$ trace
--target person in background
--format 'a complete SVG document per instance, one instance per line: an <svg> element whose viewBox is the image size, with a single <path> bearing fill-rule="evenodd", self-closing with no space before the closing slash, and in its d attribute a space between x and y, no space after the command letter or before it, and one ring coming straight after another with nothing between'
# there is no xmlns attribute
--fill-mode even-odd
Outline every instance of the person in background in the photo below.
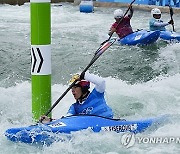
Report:
<svg viewBox="0 0 180 154"><path fill-rule="evenodd" d="M158 30L162 31L166 31L166 28L164 28L168 25L172 24L172 25L174 24L173 20L171 20L167 22L163 22L161 19L161 13L160 9L156 8L155 8L151 10L151 13L152 17L149 22L149 29L152 31Z"/></svg>
<svg viewBox="0 0 180 154"><path fill-rule="evenodd" d="M130 19L131 19L133 15L133 10L131 5L130 10L130 11L128 15L126 16L124 16L124 14L122 10L120 9L115 10L114 13L114 17L115 21L112 25L109 31L110 32L107 34L111 36L115 31L116 33L119 37L120 39L132 33L133 33L133 31L130 23Z"/></svg>
<svg viewBox="0 0 180 154"><path fill-rule="evenodd" d="M74 115L93 115L100 116L108 118L113 118L113 114L112 109L108 106L104 97L105 87L105 80L97 75L91 74L89 72L85 72L87 73L84 73L79 76L76 76L70 81L73 82L76 80L77 80L76 84L72 87L72 93L74 97L76 102L70 106L70 107L67 113L67 116ZM46 116L41 116L41 119L42 123L46 123L52 121L50 120L53 120ZM91 92L89 91L90 87L90 82L94 84L95 84L95 86L93 90Z"/></svg>

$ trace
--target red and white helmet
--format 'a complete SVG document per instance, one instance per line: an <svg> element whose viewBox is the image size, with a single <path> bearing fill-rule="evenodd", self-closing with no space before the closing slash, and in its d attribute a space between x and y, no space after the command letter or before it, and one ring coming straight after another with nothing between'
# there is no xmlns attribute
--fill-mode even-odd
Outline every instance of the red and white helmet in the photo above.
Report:
<svg viewBox="0 0 180 154"><path fill-rule="evenodd" d="M78 81L75 85L76 86L80 86L78 87L89 89L90 87L90 82L85 80L80 80L82 81Z"/></svg>
<svg viewBox="0 0 180 154"><path fill-rule="evenodd" d="M81 87L82 91L82 93L84 93L88 92L88 90L90 87L90 82L85 80L80 80L82 81L78 81L74 86Z"/></svg>

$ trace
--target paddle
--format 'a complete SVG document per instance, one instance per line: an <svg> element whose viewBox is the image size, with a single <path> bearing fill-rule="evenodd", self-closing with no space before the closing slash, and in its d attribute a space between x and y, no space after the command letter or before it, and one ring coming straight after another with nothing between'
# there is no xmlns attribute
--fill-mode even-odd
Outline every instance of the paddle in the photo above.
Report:
<svg viewBox="0 0 180 154"><path fill-rule="evenodd" d="M173 22L172 26L174 33L175 31L174 22L173 17L174 11L173 13L173 9L169 4L170 15L171 19Z"/></svg>
<svg viewBox="0 0 180 154"><path fill-rule="evenodd" d="M132 6L132 4L136 1L134 0L130 3L130 4L128 8L121 19L118 23L116 28L117 30L117 28L123 19L125 17ZM108 39L101 43L101 45L110 40L114 32L112 33L111 33Z"/></svg>
<svg viewBox="0 0 180 154"><path fill-rule="evenodd" d="M93 64L102 54L103 53L117 40L114 38L110 40L109 40L98 48L95 53L92 59L85 69L81 72L84 73L85 73ZM61 100L68 92L75 84L77 81L76 79L66 90L58 99L46 113L45 116L48 116L49 114L53 109ZM44 120L43 118L38 122L42 122Z"/></svg>

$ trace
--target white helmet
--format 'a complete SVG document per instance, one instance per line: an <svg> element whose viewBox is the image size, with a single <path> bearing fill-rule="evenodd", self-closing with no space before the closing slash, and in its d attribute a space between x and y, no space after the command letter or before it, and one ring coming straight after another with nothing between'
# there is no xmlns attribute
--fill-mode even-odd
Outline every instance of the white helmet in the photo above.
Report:
<svg viewBox="0 0 180 154"><path fill-rule="evenodd" d="M124 15L122 10L120 9L116 9L114 12L114 18L122 18L123 16Z"/></svg>
<svg viewBox="0 0 180 154"><path fill-rule="evenodd" d="M155 8L151 10L151 12L152 18L154 14L156 14L160 15L161 13L160 9L156 8Z"/></svg>

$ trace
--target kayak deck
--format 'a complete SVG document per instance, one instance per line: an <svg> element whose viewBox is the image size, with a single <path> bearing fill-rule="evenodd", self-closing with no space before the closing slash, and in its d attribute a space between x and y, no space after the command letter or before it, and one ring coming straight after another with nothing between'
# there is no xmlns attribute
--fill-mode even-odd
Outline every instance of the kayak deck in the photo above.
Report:
<svg viewBox="0 0 180 154"><path fill-rule="evenodd" d="M123 45L146 45L151 44L155 42L156 42L160 35L160 31L159 30L155 31L139 30L137 31L132 33L123 38L118 40L119 43Z"/></svg>
<svg viewBox="0 0 180 154"><path fill-rule="evenodd" d="M90 128L93 132L108 131L113 131L118 133L123 132L141 133L154 124L158 125L163 122L166 117L162 116L157 118L151 118L142 120L128 121L115 119L111 119L98 116L88 116L82 115L84 116L74 116L64 117L46 124L40 124L32 125L27 127L13 128L6 130L5 135L8 139L14 142L22 142L27 143L44 144L49 145L58 140L58 141L61 140L61 134L69 134L73 132L84 130Z"/></svg>

